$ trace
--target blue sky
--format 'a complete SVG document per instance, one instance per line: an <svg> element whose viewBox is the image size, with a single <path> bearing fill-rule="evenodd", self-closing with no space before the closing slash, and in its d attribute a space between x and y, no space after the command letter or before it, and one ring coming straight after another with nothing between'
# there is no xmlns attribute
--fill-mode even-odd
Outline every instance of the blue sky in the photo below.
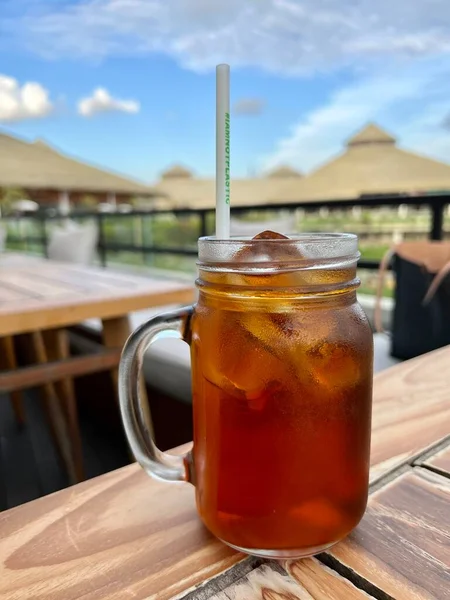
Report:
<svg viewBox="0 0 450 600"><path fill-rule="evenodd" d="M236 177L260 172L287 163L306 173L341 150L344 140L368 121L374 120L397 136L402 146L450 162L450 5L447 0L398 0L394 3L381 0L256 0L220 2L213 0L91 0L76 1L0 0L0 129L30 139L43 138L68 153L146 181L152 181L171 163L182 163L203 177L214 175L214 66L219 62L229 62L232 70L232 171Z"/></svg>

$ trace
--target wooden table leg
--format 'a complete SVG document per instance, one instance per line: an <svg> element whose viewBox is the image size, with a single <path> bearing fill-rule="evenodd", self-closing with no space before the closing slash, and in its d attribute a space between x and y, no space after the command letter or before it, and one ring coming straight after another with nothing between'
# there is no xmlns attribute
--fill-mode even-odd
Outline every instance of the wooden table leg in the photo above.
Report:
<svg viewBox="0 0 450 600"><path fill-rule="evenodd" d="M73 381L71 378L67 377L55 383L56 393L62 404L63 409L66 418L75 472L76 482L84 481L83 457L81 436L79 425L77 405ZM55 329L43 331L44 342L48 361L55 361L70 357L70 346L68 332L66 329Z"/></svg>
<svg viewBox="0 0 450 600"><path fill-rule="evenodd" d="M0 359L1 367L7 370L14 370L18 368L14 344L14 340L12 336L6 336L1 338L0 339ZM12 405L16 420L19 426L23 426L25 422L25 413L23 403L23 396L21 391L12 391L10 394Z"/></svg>
<svg viewBox="0 0 450 600"><path fill-rule="evenodd" d="M67 417L68 411L63 409L62 405L64 401L58 397L55 387L52 383L45 383L40 389L43 403L49 426L57 448L62 458L67 470L70 482L75 484L82 479L82 473L76 468L73 454L70 431ZM42 331L37 331L30 334L36 363L41 364L45 363L49 361L49 356ZM53 353L53 347L49 348Z"/></svg>
<svg viewBox="0 0 450 600"><path fill-rule="evenodd" d="M131 329L128 316L125 315L120 317L111 319L105 319L102 321L103 327L103 341L105 346L109 348L120 348L122 349L131 332ZM143 411L149 431L153 434L153 427L146 389L145 383L142 377L140 384L141 386L141 397L143 400ZM111 375L116 395L118 392L118 369L116 368L111 370Z"/></svg>
<svg viewBox="0 0 450 600"><path fill-rule="evenodd" d="M103 342L105 347L110 348L118 348L122 349L126 341L131 333L131 329L128 317L125 315L120 317L111 319L105 319L102 321L103 329ZM118 369L114 368L110 372L115 392L117 392L118 387Z"/></svg>

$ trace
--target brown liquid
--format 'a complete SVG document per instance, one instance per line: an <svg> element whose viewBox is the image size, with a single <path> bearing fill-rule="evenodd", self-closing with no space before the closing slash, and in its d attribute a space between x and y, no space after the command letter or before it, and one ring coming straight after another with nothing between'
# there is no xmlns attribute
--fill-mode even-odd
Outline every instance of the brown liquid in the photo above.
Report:
<svg viewBox="0 0 450 600"><path fill-rule="evenodd" d="M219 538L241 548L305 551L332 543L342 538L360 521L366 506L368 483L372 383L372 336L362 311L354 301L354 291L310 303L269 293L257 300L231 299L228 288L220 287L224 275L209 276L215 290L202 290L193 321L192 338L194 413L194 454L198 510L205 524Z"/></svg>

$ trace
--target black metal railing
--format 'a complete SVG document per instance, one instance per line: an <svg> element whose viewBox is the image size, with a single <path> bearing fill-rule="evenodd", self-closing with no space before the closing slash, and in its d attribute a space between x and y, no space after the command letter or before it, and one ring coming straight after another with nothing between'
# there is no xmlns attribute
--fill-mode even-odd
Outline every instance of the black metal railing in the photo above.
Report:
<svg viewBox="0 0 450 600"><path fill-rule="evenodd" d="M141 253L144 257L154 254L164 254L193 257L197 256L196 238L213 234L214 208L197 209L190 208L162 210L134 210L130 212L109 212L75 211L69 215L72 220L95 220L98 228L98 252L102 266L106 266L109 252ZM427 232L428 238L432 240L441 240L444 235L444 215L445 207L450 204L450 194L416 196L382 196L343 200L328 200L317 202L276 203L256 206L234 206L231 211L233 216L240 217L250 213L256 213L260 216L265 214L287 213L301 209L317 211L324 208L334 211L358 207L363 209L387 207L394 208L404 205L426 209L430 214L430 226ZM47 255L50 224L68 218L60 214L41 211L32 215L21 216L11 215L2 218L8 229L8 240L10 247L21 244L25 250L38 247L43 254ZM159 241L146 234L149 230L148 225L165 216L175 217L180 226L178 233L173 227L164 238ZM126 223L126 219L132 219L136 230L132 238L119 241L109 230L114 222L116 226ZM33 223L33 233L10 231L12 222L20 226L25 221ZM380 261L361 258L359 266L366 269L377 269ZM189 219L189 225L183 239L183 222ZM122 238L129 238L126 226L122 232Z"/></svg>

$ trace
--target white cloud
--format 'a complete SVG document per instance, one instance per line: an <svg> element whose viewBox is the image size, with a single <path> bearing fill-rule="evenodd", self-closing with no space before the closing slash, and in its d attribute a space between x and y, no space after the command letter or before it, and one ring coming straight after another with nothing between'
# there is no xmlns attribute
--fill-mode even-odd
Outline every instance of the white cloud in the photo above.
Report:
<svg viewBox="0 0 450 600"><path fill-rule="evenodd" d="M49 98L48 90L38 83L34 82L26 82L21 86L16 79L4 75L0 75L0 122L14 122L29 119L35 119L44 117L51 113L53 109L53 105Z"/></svg>
<svg viewBox="0 0 450 600"><path fill-rule="evenodd" d="M202 71L224 61L234 66L249 66L292 75L332 69L345 65L357 65L392 57L406 58L450 52L450 3L446 0L376 0L235 0L85 0L74 3L62 3L28 0L30 8L15 24L16 33L37 52L53 56L85 57L99 59L110 56L162 53L172 57L185 67Z"/></svg>
<svg viewBox="0 0 450 600"><path fill-rule="evenodd" d="M366 77L335 92L325 103L303 116L293 125L289 134L279 139L271 153L261 158L261 168L269 169L281 164L290 164L304 171L308 171L342 150L344 141L369 121L375 121L390 130L398 137L401 144L412 149L430 154L449 161L450 136L441 125L450 105L450 67L441 60L422 60L401 71L387 67L380 72Z"/></svg>
<svg viewBox="0 0 450 600"><path fill-rule="evenodd" d="M238 115L253 116L261 114L263 110L265 105L265 101L261 98L252 98L241 98L236 101L233 106L233 110L234 114Z"/></svg>
<svg viewBox="0 0 450 600"><path fill-rule="evenodd" d="M91 117L100 113L113 112L123 112L133 114L138 113L140 109L140 104L134 100L125 100L112 97L106 89L99 87L94 90L91 96L81 99L78 104L78 110L79 114L85 117Z"/></svg>

